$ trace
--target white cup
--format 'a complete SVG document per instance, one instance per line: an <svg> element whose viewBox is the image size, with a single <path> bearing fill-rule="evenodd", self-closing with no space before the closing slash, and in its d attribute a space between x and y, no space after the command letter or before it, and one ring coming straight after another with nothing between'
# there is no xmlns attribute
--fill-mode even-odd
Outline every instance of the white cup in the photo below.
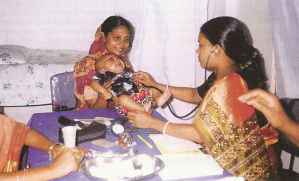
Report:
<svg viewBox="0 0 299 181"><path fill-rule="evenodd" d="M63 128L62 129L62 130L64 141L65 146L69 148L75 147L76 143L76 132L77 130L75 126L67 126Z"/></svg>

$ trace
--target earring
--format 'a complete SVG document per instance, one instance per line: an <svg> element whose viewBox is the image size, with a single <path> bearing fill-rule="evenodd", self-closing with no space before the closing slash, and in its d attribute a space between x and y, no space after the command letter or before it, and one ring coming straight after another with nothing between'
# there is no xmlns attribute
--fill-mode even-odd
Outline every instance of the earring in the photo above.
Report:
<svg viewBox="0 0 299 181"><path fill-rule="evenodd" d="M215 53L219 52L217 51L219 50L215 50Z"/></svg>

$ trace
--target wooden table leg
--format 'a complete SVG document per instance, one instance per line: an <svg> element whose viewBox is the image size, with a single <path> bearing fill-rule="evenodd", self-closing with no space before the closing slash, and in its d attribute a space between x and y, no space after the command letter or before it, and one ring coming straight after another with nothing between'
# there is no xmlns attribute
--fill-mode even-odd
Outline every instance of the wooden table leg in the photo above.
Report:
<svg viewBox="0 0 299 181"><path fill-rule="evenodd" d="M0 105L0 114L4 114L4 107L1 107Z"/></svg>

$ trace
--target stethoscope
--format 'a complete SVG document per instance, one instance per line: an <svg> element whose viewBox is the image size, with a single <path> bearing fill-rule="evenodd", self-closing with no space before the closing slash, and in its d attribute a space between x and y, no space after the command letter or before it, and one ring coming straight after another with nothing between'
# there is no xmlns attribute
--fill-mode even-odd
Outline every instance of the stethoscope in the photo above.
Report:
<svg viewBox="0 0 299 181"><path fill-rule="evenodd" d="M177 118L182 119L187 117L193 113L193 112L197 110L200 104L200 103L189 113L183 116L179 116L175 113L173 108L172 105L167 102L167 105L171 113ZM215 50L214 52L214 50L210 52L208 56L205 68L205 78L204 82L206 82L207 78L207 70L208 64L211 54L215 52L216 53L219 51ZM151 87L151 86L149 87L154 88L156 89L162 93L163 92L159 89L155 87Z"/></svg>
<svg viewBox="0 0 299 181"><path fill-rule="evenodd" d="M215 50L214 52L214 50L210 52L208 56L205 68L205 78L204 82L206 82L207 78L207 70L208 64L211 54L215 52L216 53L219 51Z"/></svg>

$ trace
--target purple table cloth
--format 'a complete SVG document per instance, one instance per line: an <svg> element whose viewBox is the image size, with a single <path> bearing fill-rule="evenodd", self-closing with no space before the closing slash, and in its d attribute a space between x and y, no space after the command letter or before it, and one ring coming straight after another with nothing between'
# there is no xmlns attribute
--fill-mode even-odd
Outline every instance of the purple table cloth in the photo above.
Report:
<svg viewBox="0 0 299 181"><path fill-rule="evenodd" d="M92 119L96 117L101 117L116 118L120 117L114 109L92 109L90 110L71 111L59 112L41 113L33 114L28 124L31 128L38 131L47 137L54 142L58 142L59 136L59 128L64 127L58 123L58 116L66 116L72 119ZM140 154L157 155L161 154L157 148L152 140L148 137L148 133L138 132L131 132L132 137L137 144L133 148L137 149ZM25 154L25 160L24 165L29 164L30 167L37 167L49 164L54 160L49 161L49 155L42 151L33 148L29 148L26 156ZM80 147L89 148L98 151L120 151L126 149L119 146L109 147L111 148L106 148L92 144L91 141L89 141L76 145ZM89 177L85 176L82 172L76 171L62 178L54 179L57 180L94 180ZM187 180L213 180L223 178L230 175L225 172L223 176L217 176L201 178L191 179ZM109 134L111 130L107 128L106 135L106 140L113 141L117 141L118 139L115 135ZM150 148L136 136L138 134L140 135L153 145L152 149ZM157 111L153 111L153 116L161 120L166 121ZM153 180L157 181L162 180L159 175L155 175L146 179L147 180ZM155 131L148 129L142 129L142 131ZM126 122L125 126L130 126L130 124Z"/></svg>

